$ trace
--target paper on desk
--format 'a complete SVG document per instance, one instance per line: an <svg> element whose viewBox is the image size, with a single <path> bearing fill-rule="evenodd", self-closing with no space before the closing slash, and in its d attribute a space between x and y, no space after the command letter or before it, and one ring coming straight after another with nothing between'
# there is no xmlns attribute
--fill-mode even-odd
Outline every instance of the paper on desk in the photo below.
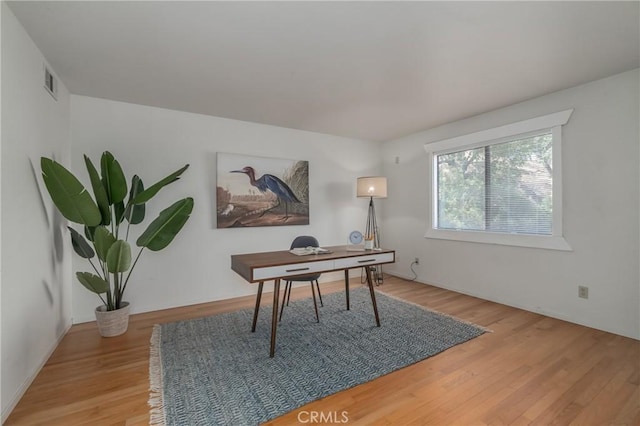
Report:
<svg viewBox="0 0 640 426"><path fill-rule="evenodd" d="M320 247L304 247L302 248L295 248L290 250L290 253L300 256L307 255L320 254L324 254L331 253L331 251Z"/></svg>

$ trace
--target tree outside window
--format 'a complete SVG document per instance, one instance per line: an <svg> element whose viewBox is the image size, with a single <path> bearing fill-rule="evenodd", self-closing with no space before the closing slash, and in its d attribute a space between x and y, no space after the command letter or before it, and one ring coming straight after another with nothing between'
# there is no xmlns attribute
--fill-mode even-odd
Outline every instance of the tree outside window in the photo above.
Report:
<svg viewBox="0 0 640 426"><path fill-rule="evenodd" d="M455 152L436 155L437 203L437 214L436 223L438 229L481 231L522 234L551 235L553 230L553 165L552 161L553 147L553 139L551 131L541 134Z"/></svg>

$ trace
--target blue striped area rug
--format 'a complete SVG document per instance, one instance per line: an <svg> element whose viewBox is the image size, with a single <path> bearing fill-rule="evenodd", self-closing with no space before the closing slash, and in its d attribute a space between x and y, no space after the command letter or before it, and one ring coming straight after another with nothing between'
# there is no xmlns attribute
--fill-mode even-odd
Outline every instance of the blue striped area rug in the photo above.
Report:
<svg viewBox="0 0 640 426"><path fill-rule="evenodd" d="M316 323L311 298L292 302L286 309L278 328L275 358L269 358L271 306L262 306L256 332L251 332L253 309L248 309L192 320L154 326L151 342L150 372L151 394L151 425L256 425L270 420L310 402L366 382L424 359L483 334L487 329L376 292L381 326L376 327L368 288L361 287L351 291L351 310L345 310L344 292L323 295L324 307L320 307L320 323Z"/></svg>

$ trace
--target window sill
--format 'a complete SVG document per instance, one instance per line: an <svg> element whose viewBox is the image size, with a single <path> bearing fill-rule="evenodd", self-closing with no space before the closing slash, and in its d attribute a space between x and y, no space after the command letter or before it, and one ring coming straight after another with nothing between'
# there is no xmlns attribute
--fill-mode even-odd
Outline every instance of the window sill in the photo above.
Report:
<svg viewBox="0 0 640 426"><path fill-rule="evenodd" d="M504 245L513 246L564 251L572 251L572 248L564 238L560 236L543 236L535 235L507 234L499 233L450 230L428 229L425 235L425 238L439 239L479 243Z"/></svg>

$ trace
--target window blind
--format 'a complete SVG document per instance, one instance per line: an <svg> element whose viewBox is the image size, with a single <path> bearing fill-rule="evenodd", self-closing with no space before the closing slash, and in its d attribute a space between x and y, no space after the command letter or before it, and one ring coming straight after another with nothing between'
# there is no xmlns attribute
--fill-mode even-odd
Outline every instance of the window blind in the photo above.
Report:
<svg viewBox="0 0 640 426"><path fill-rule="evenodd" d="M552 167L552 135L550 131L537 135L455 152L441 154L437 155L437 228L442 229L453 229L524 234L551 235L553 230L552 197L553 172Z"/></svg>

